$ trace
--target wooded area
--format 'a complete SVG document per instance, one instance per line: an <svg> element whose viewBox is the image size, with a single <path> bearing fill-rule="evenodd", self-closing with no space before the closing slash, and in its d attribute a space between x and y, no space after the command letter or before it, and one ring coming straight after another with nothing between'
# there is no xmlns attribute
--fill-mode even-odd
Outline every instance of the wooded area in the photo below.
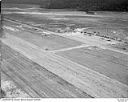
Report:
<svg viewBox="0 0 128 102"><path fill-rule="evenodd" d="M3 0L3 3L18 3L33 4L38 4L42 6L40 7L43 7L53 9L75 9L85 11L95 10L102 11L102 10L109 11L128 11L128 1L126 0Z"/></svg>

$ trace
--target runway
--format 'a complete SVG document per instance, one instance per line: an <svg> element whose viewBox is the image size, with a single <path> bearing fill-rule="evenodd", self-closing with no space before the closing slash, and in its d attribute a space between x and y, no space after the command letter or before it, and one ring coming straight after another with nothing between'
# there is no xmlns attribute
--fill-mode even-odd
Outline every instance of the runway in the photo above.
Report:
<svg viewBox="0 0 128 102"><path fill-rule="evenodd" d="M33 87L33 90L37 90L35 91L42 89L42 91L37 94L41 97L69 97L67 96L74 97L99 97L127 97L128 95L127 90L128 92L128 86L114 79L112 79L106 76L79 64L71 61L68 59L62 57L55 54L41 49L40 47L33 44L20 38L15 36L11 34L6 33L6 38L4 39L2 39L2 44L3 43L11 48L38 65L42 67L48 71L49 72L50 72L69 83L74 87L78 88L80 90L86 94L82 95L78 95L80 96L69 94L68 96L65 92L63 94L57 93L58 87L56 88L51 89L58 94L55 94L57 95L51 93L48 91L46 91L46 88L44 89L46 93L49 93L48 96L45 94L42 95L42 92L44 87L41 87L44 83L46 87L48 85L42 81L38 80L38 79L42 78L43 73L38 74L36 71L33 71L33 67L22 67L25 69L17 69L17 67L10 67L9 66L4 68L3 71L7 73L7 71L9 75L14 75L13 74L9 74L11 72L10 71L14 71L16 76L21 78L25 80L25 84L26 83L30 84L26 87ZM35 82L31 75L34 75L35 72L36 75L35 76L37 80L36 79L36 83ZM34 74L29 74L28 72L29 72L33 73ZM15 79L11 76L13 80L17 80ZM31 84L31 82L34 82L35 84ZM24 70L23 72L20 70ZM7 68L9 67L9 70ZM9 61L5 62L6 63ZM15 62L14 60L13 63Z"/></svg>

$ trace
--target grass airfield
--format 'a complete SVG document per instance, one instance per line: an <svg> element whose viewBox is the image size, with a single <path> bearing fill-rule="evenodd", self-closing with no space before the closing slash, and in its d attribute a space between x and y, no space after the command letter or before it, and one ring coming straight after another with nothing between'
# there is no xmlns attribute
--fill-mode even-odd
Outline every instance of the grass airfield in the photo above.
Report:
<svg viewBox="0 0 128 102"><path fill-rule="evenodd" d="M120 48L116 48L110 45L122 44L124 41L127 42L128 32L127 28L128 24L128 13L120 12L103 12L97 11L95 15L90 14L86 14L85 12L76 11L58 10L52 10L35 8L31 8L21 9L14 8L12 9L3 9L4 18L3 25L5 36L2 40L3 46L6 50L3 50L3 54L4 58L2 71L8 75L16 84L19 87L31 97L47 97L52 98L59 97L57 98L66 97L75 97L80 98L82 97L87 98L98 97L102 98L106 97L113 98L121 98L128 97L128 57L127 46L125 43L126 51ZM93 31L97 31L101 32L101 35L106 35L112 31L121 32L117 35L110 35L113 37L117 36L122 40L121 42L112 39L109 41L108 39L97 36L90 36L82 34L79 32L72 32L77 28L86 28ZM64 32L56 32L59 30ZM16 77L12 76L16 75ZM21 86L18 85L21 84Z"/></svg>

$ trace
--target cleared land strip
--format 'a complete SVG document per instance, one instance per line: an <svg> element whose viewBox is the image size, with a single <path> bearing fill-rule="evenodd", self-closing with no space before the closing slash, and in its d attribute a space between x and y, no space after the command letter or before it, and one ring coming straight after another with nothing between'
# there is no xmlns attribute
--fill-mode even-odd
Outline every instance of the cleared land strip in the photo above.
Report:
<svg viewBox="0 0 128 102"><path fill-rule="evenodd" d="M43 67L40 66L36 63L30 60L18 52L17 52L9 47L3 44L3 46L2 48L4 56L1 58L5 59L3 62L3 63L2 71L5 73L17 83L19 87L20 87L26 91L26 93L30 94L33 97L37 97L44 98L42 97L56 98L54 97L61 98L59 97L67 98L71 98L75 97L80 98L88 98L92 97L90 96L84 92L72 85L56 75L50 72ZM28 87L29 89L29 90L25 88ZM34 94L36 93L37 95ZM22 81L19 81L20 80ZM37 96L38 95L40 96Z"/></svg>
<svg viewBox="0 0 128 102"><path fill-rule="evenodd" d="M8 34L11 34L21 38L38 46L45 50L48 49L47 51L51 52L55 52L56 53L60 51L60 52L72 50L76 48L76 49L80 48L84 48L82 47L84 44L81 45L79 42L73 41L69 41L70 39L62 37L62 38L58 35L53 35L53 34L43 38L42 40L41 36L38 35L34 33L25 32L21 31L23 32L12 32L10 29L9 31L5 30L4 29L4 33L5 31L10 33ZM99 48L99 50L105 50L100 53L100 55L95 54L97 55L94 56L101 56L101 53L102 53L106 51L110 51L108 52L107 53L108 56L106 56L106 58L103 54L103 58L107 60L108 60L108 57L109 56L111 57L109 57L110 61L112 58L113 60L111 61L114 63L124 65L124 66L128 66L127 62L128 64L128 59L127 55L126 55L122 53L117 52L103 48ZM89 43L89 44L87 44L85 44L85 47L89 46L95 46L93 45L94 43L93 41L89 41L91 40L87 41L87 40L89 39L85 39L84 42L86 41L88 43ZM114 58L112 57L117 58L120 56L122 58L118 58L121 59L122 60L113 59ZM92 43L93 42L93 44L91 45L89 45L90 43ZM96 49L95 51L92 53L96 53ZM112 55L109 55L109 53L111 54ZM112 54L110 53L114 53ZM37 39L39 40L36 40ZM66 42L63 42L64 41Z"/></svg>
<svg viewBox="0 0 128 102"><path fill-rule="evenodd" d="M95 50L91 52L91 50L87 51L88 47L87 49L79 48L75 48L77 49L73 49L73 50L73 53L67 56L70 56L69 58L65 57L65 55L61 57L64 57L71 60L72 61L84 66L85 66L105 75L113 79L115 79L123 83L128 85L127 76L128 75L127 72L128 72L127 69L128 69L127 66L128 61L116 59L119 57L117 56L122 56L124 60L125 59L128 59L127 56L127 55L121 53L113 52L113 53L111 56L108 51L107 55L108 56L101 54L107 50L105 49L98 48L99 50L103 50L101 52L97 52L97 49L95 49ZM46 40L45 39L45 38L41 39L40 40L40 36L36 36L36 34L31 33L30 35L29 34L28 32L17 32L15 35L12 31L8 34L11 34L27 41L30 43L33 43L35 45L36 45L42 49L43 49L42 44L43 46L43 43L46 48L47 44L46 42L41 42ZM60 49L63 54L63 52L62 50L66 50L64 52L66 51L66 53L71 52L72 51L69 47L69 49L67 48L59 48L58 52ZM48 39L50 39L47 42L58 40L57 35L56 39L52 38L51 39L49 35ZM78 53L74 52L78 49L84 49L80 51L80 56L79 54L79 50ZM60 42L56 42L60 44L61 41L61 44L64 40L61 39ZM48 47L47 47L48 49L53 47L53 45ZM116 53L117 53L115 57L113 59L113 55ZM58 47L58 44L55 44L56 48ZM32 41L33 37L35 40L34 42ZM20 35L24 36L25 37L17 36ZM55 51L51 51L49 50L47 51L53 52ZM35 43L35 41L36 41L38 44ZM29 39L29 40L26 39L30 38ZM78 45L75 46L78 47ZM100 64L103 63L105 64ZM28 35L29 35L28 37L27 35ZM66 40L65 42L67 42ZM74 53L75 55L73 55ZM71 56L72 54L73 56ZM46 38L47 39L47 36Z"/></svg>
<svg viewBox="0 0 128 102"><path fill-rule="evenodd" d="M30 90L27 90L24 88L28 87L34 92L38 94L40 97L41 98L46 97L53 98L57 97L56 98L66 97L64 98L79 97L87 98L91 97L85 93L86 92L81 91L77 88L67 82L63 80L57 76L51 73L44 68L36 64L30 63L32 62L22 56L18 56L18 57L12 60L5 62L3 62L4 65L2 71L3 71L14 80L17 82L17 79L13 78L14 76L12 75L14 75L19 79L27 85L22 86L20 85L27 93L31 94L35 97L38 97L34 95ZM18 82L18 84L20 83L22 82Z"/></svg>
<svg viewBox="0 0 128 102"><path fill-rule="evenodd" d="M100 47L104 49L109 49L109 50L117 52L128 55L128 53L123 51L122 51L112 48L109 47L101 44L102 43L98 43L95 41L89 40L85 38L82 37L84 36L70 36L66 34L61 34L46 30L36 27L33 26L22 22L23 21L9 19L7 18L3 19L6 21L8 21L14 23L25 25L30 27L33 28L37 29L43 32L47 32L46 33L58 35L66 38L70 38L69 39L78 41L89 44L91 46L96 46Z"/></svg>
<svg viewBox="0 0 128 102"><path fill-rule="evenodd" d="M44 66L46 69L62 78L68 82L72 84L90 95L94 97L119 97L123 98L124 97L128 97L128 86L110 78L103 75L88 68L73 62L69 60L62 57L58 56L54 54L48 53L42 50L36 46L23 40L11 35L7 34L6 37L6 39L2 39L2 42L7 45L11 47L13 49L21 53L27 57L28 58L42 66Z"/></svg>
<svg viewBox="0 0 128 102"><path fill-rule="evenodd" d="M54 50L65 49L63 48L68 48L76 46L80 46L82 43L77 41L62 37L63 36L60 36L52 34L48 36L43 36L42 38L42 36L35 33L25 32L27 31L22 31L22 30L18 32L16 32L9 30L4 29L4 32L8 32L8 33L21 38L22 39L23 39L31 43L33 43L33 44L38 46L43 49L48 49L48 51Z"/></svg>

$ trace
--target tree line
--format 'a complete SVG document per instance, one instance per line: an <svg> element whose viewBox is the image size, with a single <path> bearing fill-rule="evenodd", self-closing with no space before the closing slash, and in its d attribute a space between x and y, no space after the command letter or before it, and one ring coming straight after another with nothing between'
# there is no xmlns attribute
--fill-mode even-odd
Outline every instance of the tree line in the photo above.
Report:
<svg viewBox="0 0 128 102"><path fill-rule="evenodd" d="M92 10L96 11L94 10L101 11L128 11L128 0L3 0L3 3L17 3L32 4L37 4L42 5L40 6L44 8L55 9L75 9L85 11L94 11Z"/></svg>

